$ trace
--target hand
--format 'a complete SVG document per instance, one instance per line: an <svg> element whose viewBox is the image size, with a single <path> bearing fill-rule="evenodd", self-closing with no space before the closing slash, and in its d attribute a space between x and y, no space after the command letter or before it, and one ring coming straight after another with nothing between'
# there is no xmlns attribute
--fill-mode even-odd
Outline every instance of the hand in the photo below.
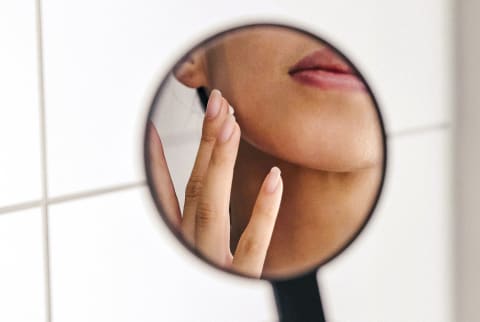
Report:
<svg viewBox="0 0 480 322"><path fill-rule="evenodd" d="M208 102L203 124L201 140L192 172L186 188L184 209L182 217L168 169L160 139L153 125L149 124L149 154L152 180L166 216L180 229L185 239L203 255L216 264L253 277L260 277L280 205L283 189L283 183L279 168L273 167L267 175L259 191L249 222L241 236L234 254L230 250L230 227L229 208L233 171L240 139L240 129L233 115L229 113L229 104L218 90L213 90Z"/></svg>

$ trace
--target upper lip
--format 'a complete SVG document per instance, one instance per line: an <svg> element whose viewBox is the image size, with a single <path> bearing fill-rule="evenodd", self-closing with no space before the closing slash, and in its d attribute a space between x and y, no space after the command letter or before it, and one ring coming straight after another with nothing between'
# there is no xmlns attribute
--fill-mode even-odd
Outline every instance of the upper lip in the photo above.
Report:
<svg viewBox="0 0 480 322"><path fill-rule="evenodd" d="M355 74L354 70L350 67L346 61L333 51L326 47L321 48L323 49L316 50L305 56L299 61L289 69L288 73L291 74L307 70L314 70L319 69L335 73L348 74Z"/></svg>

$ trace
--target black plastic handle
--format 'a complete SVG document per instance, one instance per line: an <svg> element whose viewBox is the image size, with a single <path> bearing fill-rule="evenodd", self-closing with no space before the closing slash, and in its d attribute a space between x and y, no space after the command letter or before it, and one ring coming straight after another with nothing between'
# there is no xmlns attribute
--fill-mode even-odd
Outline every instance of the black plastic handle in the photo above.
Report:
<svg viewBox="0 0 480 322"><path fill-rule="evenodd" d="M320 294L316 277L316 270L307 274L294 279L282 281L272 281L271 283L274 291L277 308L279 316L280 322L326 322L321 301Z"/></svg>

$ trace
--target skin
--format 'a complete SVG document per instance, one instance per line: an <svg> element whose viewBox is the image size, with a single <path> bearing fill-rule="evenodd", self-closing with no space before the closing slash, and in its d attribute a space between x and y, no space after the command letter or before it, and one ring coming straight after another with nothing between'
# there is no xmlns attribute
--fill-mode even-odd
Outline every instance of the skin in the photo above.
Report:
<svg viewBox="0 0 480 322"><path fill-rule="evenodd" d="M355 90L321 89L294 81L287 71L298 61L313 51L326 46L317 40L295 31L276 27L258 27L239 30L196 50L175 68L175 75L180 82L192 88L203 87L209 92L217 87L235 110L236 121L242 130L236 152L236 161L230 164L232 173L231 185L223 186L228 193L222 201L229 200L231 210L229 236L230 249L238 249L242 242L242 237L252 221L256 203L265 177L272 167L276 166L281 169L284 188L274 226L265 228L267 232L272 228L273 232L263 259L261 274L265 277L285 277L311 269L338 251L354 236L365 220L371 207L380 182L383 160L382 140L379 122L374 106L367 92ZM265 231L257 230L255 239L265 235ZM254 255L260 259L263 250Z"/></svg>
<svg viewBox="0 0 480 322"><path fill-rule="evenodd" d="M229 204L234 166L240 139L240 129L234 117L228 113L228 103L221 95L219 91L214 91L210 96L204 120L201 139L197 155L189 181L186 188L184 213L180 215L180 210L169 173L160 138L154 126L150 124L148 130L148 151L151 176L158 198L161 202L164 213L175 227L180 230L186 241L212 263L248 276L257 278L261 276L267 251L278 212L283 189L283 182L278 167L273 167L265 178L257 194L248 224L241 235L233 255L230 249L230 229Z"/></svg>

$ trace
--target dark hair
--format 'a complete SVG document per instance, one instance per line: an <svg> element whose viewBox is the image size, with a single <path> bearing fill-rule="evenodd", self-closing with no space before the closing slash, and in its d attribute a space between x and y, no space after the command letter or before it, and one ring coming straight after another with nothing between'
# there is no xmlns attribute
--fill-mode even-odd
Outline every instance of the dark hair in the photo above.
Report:
<svg viewBox="0 0 480 322"><path fill-rule="evenodd" d="M209 97L208 95L205 87L198 87L196 90L200 100L202 107L202 108L205 113L207 105Z"/></svg>

